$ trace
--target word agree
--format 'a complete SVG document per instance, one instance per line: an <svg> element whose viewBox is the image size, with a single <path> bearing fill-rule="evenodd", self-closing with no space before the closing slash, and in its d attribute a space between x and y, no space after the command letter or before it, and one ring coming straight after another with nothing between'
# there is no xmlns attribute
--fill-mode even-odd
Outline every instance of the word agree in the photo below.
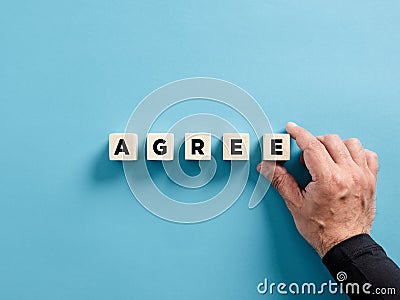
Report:
<svg viewBox="0 0 400 300"><path fill-rule="evenodd" d="M113 133L109 135L109 160L129 161L138 159L138 138L137 134L131 133ZM148 160L174 160L174 134L170 133L147 133L147 139L146 156ZM290 134L263 134L263 160L282 161L286 161L290 159ZM223 136L223 160L249 160L250 146L250 139L248 133L225 133ZM211 133L185 133L185 160L211 160Z"/></svg>

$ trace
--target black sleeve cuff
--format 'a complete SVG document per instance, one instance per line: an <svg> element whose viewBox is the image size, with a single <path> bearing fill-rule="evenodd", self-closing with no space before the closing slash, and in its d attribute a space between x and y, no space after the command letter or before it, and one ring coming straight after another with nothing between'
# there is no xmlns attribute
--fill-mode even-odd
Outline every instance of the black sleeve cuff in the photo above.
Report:
<svg viewBox="0 0 400 300"><path fill-rule="evenodd" d="M336 270L347 264L361 255L372 250L379 250L385 253L382 247L377 244L368 234L361 234L352 237L336 245L331 249L327 253L322 260L326 267L330 270Z"/></svg>
<svg viewBox="0 0 400 300"><path fill-rule="evenodd" d="M352 300L374 300L399 299L400 289L400 269L386 254L382 247L375 242L368 234L361 234L350 238L336 245L326 253L322 260L336 282L345 288L345 291ZM348 286L358 285L360 292L348 291ZM391 290L391 293L385 294L381 293L383 287L387 291ZM363 289L367 287L368 292Z"/></svg>

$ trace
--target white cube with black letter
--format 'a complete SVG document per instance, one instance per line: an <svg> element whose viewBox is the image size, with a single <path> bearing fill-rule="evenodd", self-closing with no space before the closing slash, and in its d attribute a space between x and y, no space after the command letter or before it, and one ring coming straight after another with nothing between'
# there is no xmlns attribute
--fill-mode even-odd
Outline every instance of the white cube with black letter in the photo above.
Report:
<svg viewBox="0 0 400 300"><path fill-rule="evenodd" d="M174 160L174 134L170 133L147 133L147 160Z"/></svg>
<svg viewBox="0 0 400 300"><path fill-rule="evenodd" d="M137 134L131 133L113 133L109 135L109 159L112 160L123 161L134 160L138 160L138 138Z"/></svg>
<svg viewBox="0 0 400 300"><path fill-rule="evenodd" d="M249 137L249 133L224 133L223 136L223 160L249 160L250 146Z"/></svg>
<svg viewBox="0 0 400 300"><path fill-rule="evenodd" d="M290 160L290 134L263 134L263 160L272 161L285 161Z"/></svg>
<svg viewBox="0 0 400 300"><path fill-rule="evenodd" d="M185 160L211 160L211 133L185 133Z"/></svg>

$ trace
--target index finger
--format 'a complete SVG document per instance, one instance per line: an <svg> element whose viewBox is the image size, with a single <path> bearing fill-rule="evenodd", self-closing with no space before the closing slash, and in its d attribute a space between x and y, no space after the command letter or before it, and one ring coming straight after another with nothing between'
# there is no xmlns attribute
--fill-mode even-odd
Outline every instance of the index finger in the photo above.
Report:
<svg viewBox="0 0 400 300"><path fill-rule="evenodd" d="M315 182L318 178L324 177L331 168L334 163L328 152L322 143L313 135L305 129L290 121L286 126L287 131L296 142L299 147L303 152L304 161L306 166L310 173L310 174Z"/></svg>

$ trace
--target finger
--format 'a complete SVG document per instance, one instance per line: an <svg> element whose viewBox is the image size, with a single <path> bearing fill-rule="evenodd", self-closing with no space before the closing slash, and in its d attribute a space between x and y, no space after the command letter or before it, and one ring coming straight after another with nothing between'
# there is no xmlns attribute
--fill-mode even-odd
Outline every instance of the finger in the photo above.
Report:
<svg viewBox="0 0 400 300"><path fill-rule="evenodd" d="M322 143L314 136L310 132L294 123L289 122L286 127L287 132L295 139L298 146L303 152L303 156L305 164L310 173L312 177L313 181L317 181L319 177L320 178L326 176L328 170L331 170L331 165L334 163L329 154Z"/></svg>
<svg viewBox="0 0 400 300"><path fill-rule="evenodd" d="M257 171L269 180L285 201L290 211L292 211L301 206L303 197L301 190L297 182L291 174L289 174L285 167L279 164L275 164L268 161L262 161L257 167ZM274 170L274 165L276 166Z"/></svg>
<svg viewBox="0 0 400 300"><path fill-rule="evenodd" d="M317 137L319 141L323 144L329 153L335 163L340 164L353 162L350 154L349 151L340 137L336 134L328 134L330 135L321 136Z"/></svg>
<svg viewBox="0 0 400 300"><path fill-rule="evenodd" d="M352 138L345 140L344 143L348 150L354 162L358 165L363 168L366 168L367 166L366 154L359 139L355 138Z"/></svg>
<svg viewBox="0 0 400 300"><path fill-rule="evenodd" d="M378 156L376 153L367 149L364 150L366 157L366 159L368 167L375 177L377 177L378 169L379 169Z"/></svg>

